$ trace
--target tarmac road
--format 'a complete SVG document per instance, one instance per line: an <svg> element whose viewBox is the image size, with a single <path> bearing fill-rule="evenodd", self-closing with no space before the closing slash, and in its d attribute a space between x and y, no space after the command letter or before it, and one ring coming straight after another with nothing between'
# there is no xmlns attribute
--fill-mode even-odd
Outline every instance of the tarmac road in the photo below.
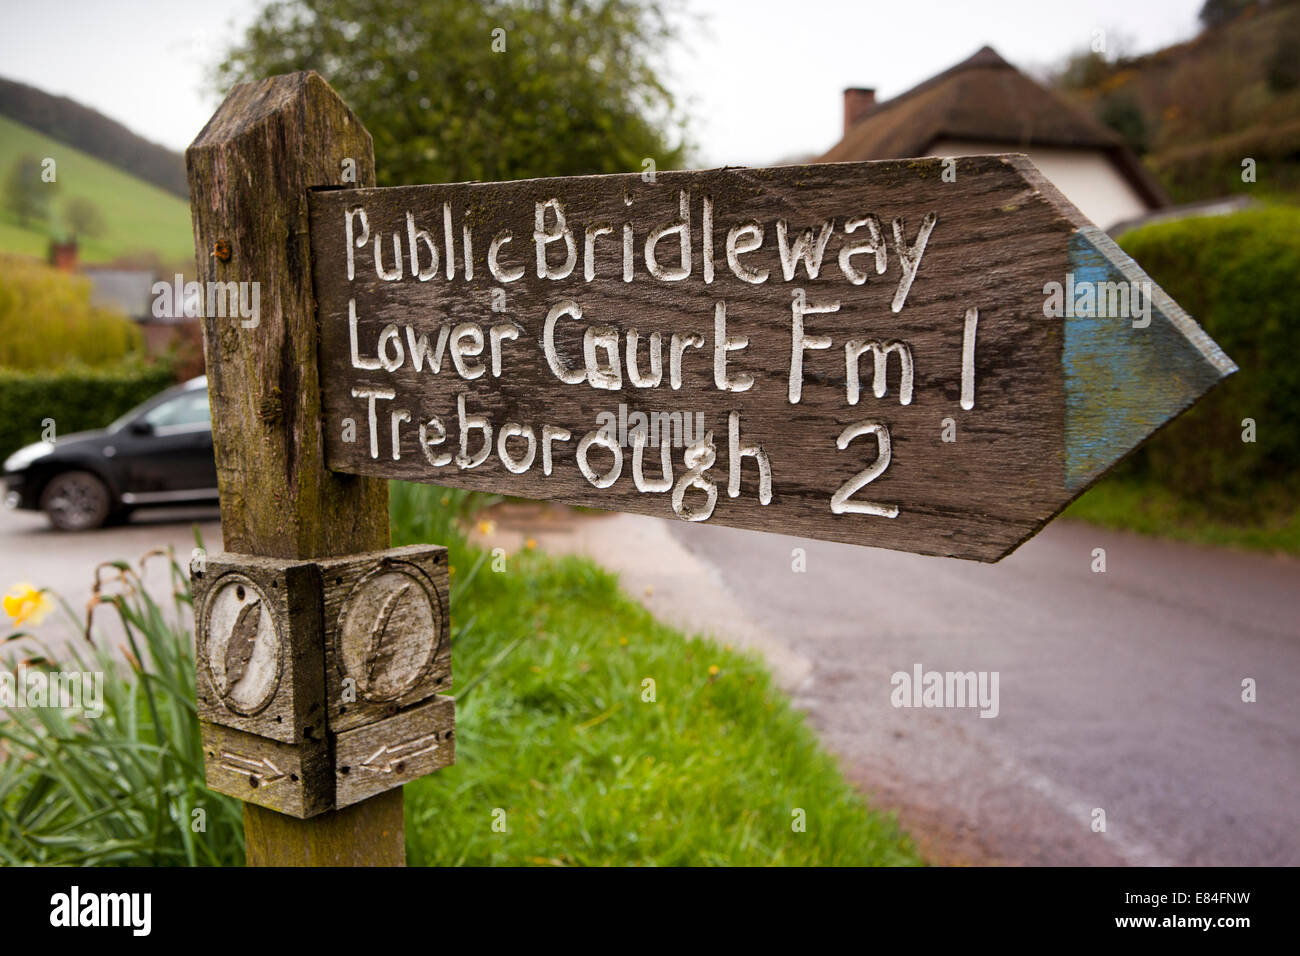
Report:
<svg viewBox="0 0 1300 956"><path fill-rule="evenodd" d="M1000 564L984 565L672 521L671 535L708 566L750 616L812 665L795 699L858 784L900 815L935 860L948 862L1299 865L1300 851L1300 562L1153 540L1068 522L1056 523ZM891 674L923 670L999 672L999 713L984 719L975 710L892 707ZM1106 550L1106 572L1092 572L1093 548ZM806 572L792 571L793 548L806 549ZM1256 680L1257 702L1244 703L1242 681ZM1106 832L1093 832L1094 810L1105 810Z"/></svg>

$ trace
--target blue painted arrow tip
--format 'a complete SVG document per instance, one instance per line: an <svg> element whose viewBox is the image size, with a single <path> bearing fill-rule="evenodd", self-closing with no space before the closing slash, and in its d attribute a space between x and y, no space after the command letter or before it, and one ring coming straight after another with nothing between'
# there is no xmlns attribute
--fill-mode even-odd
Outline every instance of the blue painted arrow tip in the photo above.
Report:
<svg viewBox="0 0 1300 956"><path fill-rule="evenodd" d="M1184 310L1162 291L1109 236L1092 226L1079 228L1071 238L1069 259L1076 289L1088 281L1094 289L1107 288L1101 283L1122 283L1132 289L1134 284L1149 283L1150 324L1135 328L1132 318L1091 315L1066 317L1062 359L1065 391L1066 488L1073 491L1083 487L1143 441L1154 431L1188 407L1219 381L1237 370L1235 365Z"/></svg>

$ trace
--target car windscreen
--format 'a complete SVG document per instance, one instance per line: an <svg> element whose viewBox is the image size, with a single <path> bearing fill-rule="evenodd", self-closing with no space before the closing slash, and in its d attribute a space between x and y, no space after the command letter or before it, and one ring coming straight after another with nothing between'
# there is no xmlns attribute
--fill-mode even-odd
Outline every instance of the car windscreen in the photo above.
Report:
<svg viewBox="0 0 1300 956"><path fill-rule="evenodd" d="M146 422L155 428L177 426L208 424L210 420L207 390L203 388L188 389L149 407L153 399L129 411L107 427L109 432L118 432L136 419Z"/></svg>
<svg viewBox="0 0 1300 956"><path fill-rule="evenodd" d="M191 389L168 401L161 403L148 411L142 416L142 420L148 423L156 429L172 427L204 425L210 424L208 397L206 389Z"/></svg>

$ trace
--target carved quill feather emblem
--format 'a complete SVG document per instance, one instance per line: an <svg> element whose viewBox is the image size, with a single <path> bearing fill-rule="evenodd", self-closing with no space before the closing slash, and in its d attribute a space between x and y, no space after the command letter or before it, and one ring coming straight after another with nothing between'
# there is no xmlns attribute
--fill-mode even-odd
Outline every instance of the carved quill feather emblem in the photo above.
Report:
<svg viewBox="0 0 1300 956"><path fill-rule="evenodd" d="M384 668L380 663L387 664L394 648L384 646L387 627L398 604L411 588L411 584L405 584L386 598L371 632L365 656L367 684L373 686L377 674L382 673Z"/></svg>
<svg viewBox="0 0 1300 956"><path fill-rule="evenodd" d="M237 684L246 674L253 652L260 623L261 609L261 600L252 600L242 608L237 618L226 647L225 662L226 686L230 688Z"/></svg>

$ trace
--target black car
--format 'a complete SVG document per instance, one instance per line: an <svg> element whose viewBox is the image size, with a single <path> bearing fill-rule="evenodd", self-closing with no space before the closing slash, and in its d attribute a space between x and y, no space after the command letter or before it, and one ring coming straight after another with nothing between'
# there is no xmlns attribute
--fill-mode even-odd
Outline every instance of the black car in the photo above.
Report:
<svg viewBox="0 0 1300 956"><path fill-rule="evenodd" d="M106 428L60 436L52 443L42 442L24 447L4 461L7 506L44 511L55 528L71 531L91 529L126 517L134 508L216 501L218 497L206 379L201 376L163 392L124 415Z"/></svg>

